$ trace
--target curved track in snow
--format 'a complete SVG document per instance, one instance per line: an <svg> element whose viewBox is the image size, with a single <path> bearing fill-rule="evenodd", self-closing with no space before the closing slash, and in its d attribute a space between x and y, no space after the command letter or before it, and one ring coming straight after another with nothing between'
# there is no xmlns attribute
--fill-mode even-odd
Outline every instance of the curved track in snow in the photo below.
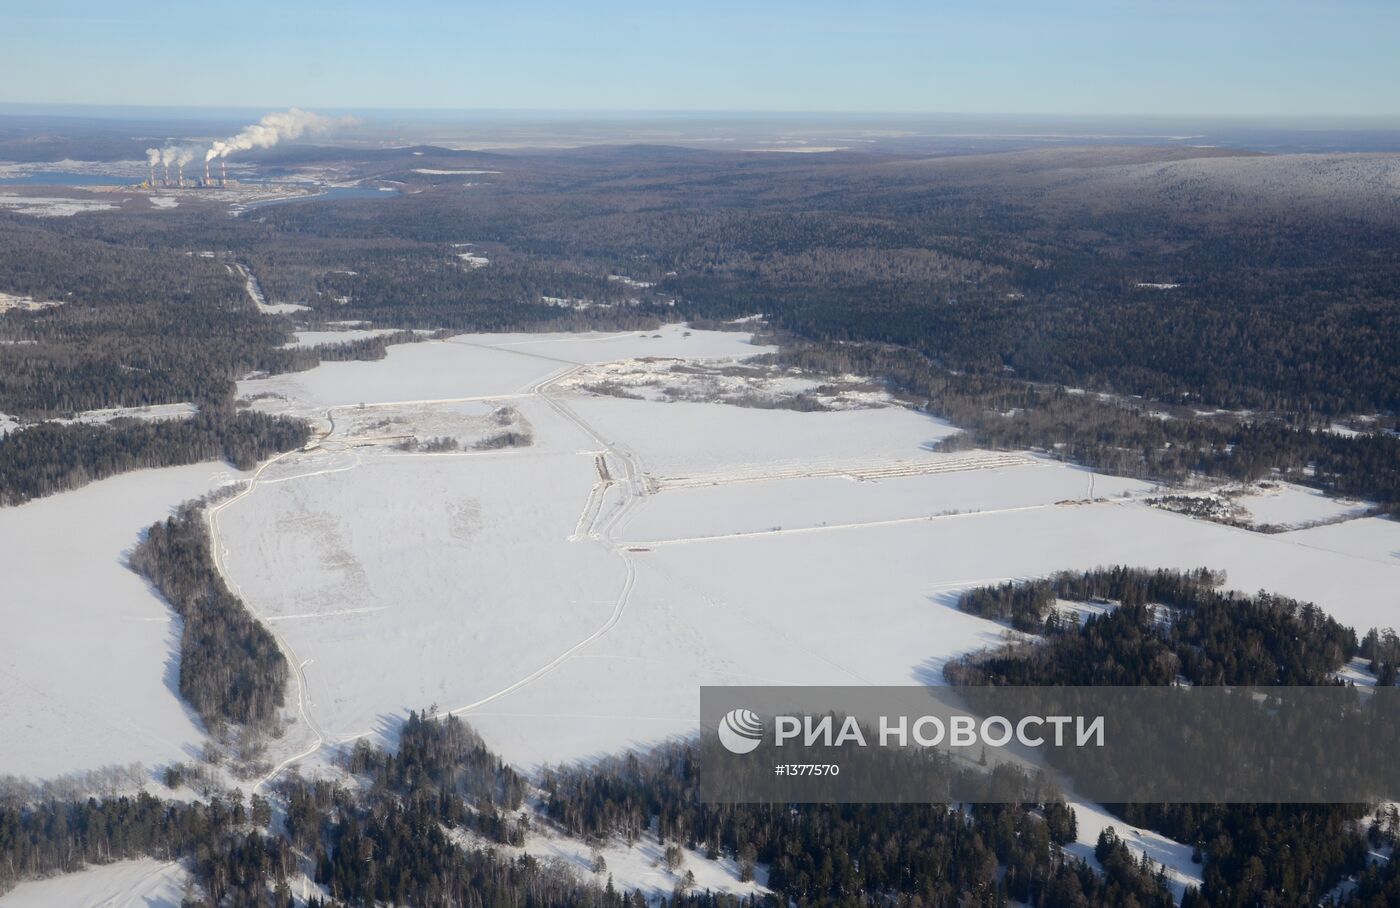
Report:
<svg viewBox="0 0 1400 908"><path fill-rule="evenodd" d="M601 626L525 676L470 703L439 710L432 717L468 713L535 682L608 633L618 623L627 609L636 580L635 565L625 546L615 541L613 531L647 493L636 458L623 448L604 439L596 429L550 392L554 386L582 368L582 364L521 350L454 341L467 346L476 346L561 364L564 368L557 369L515 394L473 396L445 399L399 401L395 405L427 405L483 400L538 398L597 443L604 458L611 458L623 468L621 481L605 475L591 491L583 513L592 515L588 522L596 520L608 490L616 485L624 499L605 516L597 529L571 538L600 544L622 560L626 574L610 615ZM313 716L309 686L304 669L310 660L302 661L275 626L275 622L258 613L243 597L241 589L225 568L227 550L219 535L218 518L222 511L252 494L260 484L347 470L359 464L276 479L265 479L265 472L291 454L321 451L336 431L335 411L345 407L329 407L324 416L328 427L308 446L281 454L260 465L239 493L205 509L212 561L219 575L255 617L269 630L292 671L298 715L315 740L307 747L277 763L252 786L256 792L294 765L318 753L328 744L337 744L367 736L370 732L332 737L323 731Z"/></svg>

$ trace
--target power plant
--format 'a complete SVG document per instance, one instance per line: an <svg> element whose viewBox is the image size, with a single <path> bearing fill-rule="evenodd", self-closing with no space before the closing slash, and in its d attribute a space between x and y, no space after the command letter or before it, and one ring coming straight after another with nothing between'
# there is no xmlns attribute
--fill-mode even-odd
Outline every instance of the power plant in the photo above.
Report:
<svg viewBox="0 0 1400 908"><path fill-rule="evenodd" d="M296 108L283 112L271 113L229 138L216 141L207 147L194 145L169 145L163 148L150 148L146 151L150 176L142 188L227 188L237 184L229 182L226 158L234 152L270 148L285 139L296 139L305 134L315 134L327 132L344 122ZM203 180L189 187L185 184L184 166L196 160L202 152L205 164ZM211 175L211 164L216 159L220 162L217 180ZM162 168L163 177L157 181L157 167ZM176 174L172 182L172 164Z"/></svg>
<svg viewBox="0 0 1400 908"><path fill-rule="evenodd" d="M147 180L139 187L145 189L196 189L229 188L237 184L229 180L225 161L221 160L218 176L211 175L212 157L205 157L203 180L196 178L187 182L185 174L185 165L195 161L204 148L188 146L169 146L163 149L147 149L149 175Z"/></svg>

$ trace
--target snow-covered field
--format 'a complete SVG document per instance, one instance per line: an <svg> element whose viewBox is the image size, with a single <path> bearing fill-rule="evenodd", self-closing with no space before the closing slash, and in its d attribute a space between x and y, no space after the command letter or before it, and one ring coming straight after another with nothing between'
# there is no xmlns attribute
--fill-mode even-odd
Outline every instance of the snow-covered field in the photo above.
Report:
<svg viewBox="0 0 1400 908"><path fill-rule="evenodd" d="M468 336L394 348L378 363L328 363L312 371L242 384L259 407L321 415L332 407L337 429L317 450L290 456L218 519L228 570L254 608L272 621L306 667L313 713L333 741L389 727L402 710L430 706L461 711L506 758L527 768L645 745L694 729L696 688L704 683L935 683L946 658L1002 640L1005 628L956 611L955 593L970 586L1110 563L1225 569L1231 586L1251 592L1261 587L1313 601L1360 629L1395 623L1397 565L1173 514L1144 505L1148 486L1013 452L934 452L930 447L956 430L902 406L809 413L589 394L576 364L671 356L739 357L755 351L744 336L671 328L649 334ZM535 433L531 447L489 452L406 454L372 443L340 448L385 415L423 422L441 400L517 408ZM1303 519L1339 504L1288 488L1259 500Z"/></svg>
<svg viewBox="0 0 1400 908"><path fill-rule="evenodd" d="M669 327L658 331L551 335L471 335L391 347L381 362L328 362L310 371L240 382L239 394L260 410L305 415L323 428L319 440L262 468L249 491L217 506L213 521L221 564L251 609L273 628L302 669L307 716L275 748L278 760L310 745L392 734L409 708L459 712L508 760L525 768L618 752L694 732L699 684L938 684L947 659L1006 639L1007 628L957 611L956 594L972 586L1106 564L1224 569L1231 588L1275 591L1316 603L1357 630L1400 624L1400 523L1369 517L1270 536L1147 506L1149 486L1017 452L931 450L957 430L880 395L869 408L811 412L592 394L583 378L602 364L647 357L724 363L767 351L745 334ZM203 739L172 689L175 632L169 611L123 563L141 528L231 475L206 465L130 474L0 513L0 537L28 543L0 548L1 617L12 630L0 645L0 681L25 696L0 698L0 773L45 774L141 760L153 764L191 757ZM1348 517L1351 506L1287 487L1244 501L1258 520L1293 524ZM1168 863L1178 884L1196 872L1183 845L1128 833L1129 845ZM675 883L643 850L604 855L628 880L647 878L661 892ZM530 845L584 870L592 859L581 844L544 835ZM1088 849L1107 815L1081 808L1081 844ZM500 448L477 446L505 430L515 439ZM429 453L429 438L451 438L457 447Z"/></svg>
<svg viewBox="0 0 1400 908"><path fill-rule="evenodd" d="M169 515L171 508L237 476L224 465L205 464L130 473L16 507L0 508L0 560L0 622L6 630L0 637L0 773L47 778L69 772L140 761L150 767L199 755L204 732L175 692L179 632L172 612L125 563L143 528Z"/></svg>
<svg viewBox="0 0 1400 908"><path fill-rule="evenodd" d="M1286 533L1283 537L1300 545L1314 547L1384 564L1400 567L1400 521L1379 517L1361 519ZM1400 624L1400 613L1390 619Z"/></svg>
<svg viewBox="0 0 1400 908"><path fill-rule="evenodd" d="M238 395L251 398L270 393L290 401L290 409L311 413L333 406L509 396L527 391L532 383L578 364L646 356L713 358L752 355L772 349L752 346L746 335L716 332L690 332L676 325L655 332L595 333L556 335L509 334L459 337L390 347L384 361L327 362L310 371L239 382ZM276 404L258 401L259 408L279 409Z"/></svg>
<svg viewBox="0 0 1400 908"><path fill-rule="evenodd" d="M953 455L932 453L927 447L958 432L946 423L900 408L807 413L788 410L750 409L720 404L681 402L662 404L618 398L589 396L571 400L570 406L605 437L627 446L643 463L648 473L662 482L709 483L782 474L944 461Z"/></svg>
<svg viewBox="0 0 1400 908"><path fill-rule="evenodd" d="M1317 490L1286 483L1273 483L1271 488L1257 489L1250 494L1234 498L1235 503L1245 508L1256 526L1300 527L1358 516L1368 508L1360 502L1330 498Z"/></svg>
<svg viewBox="0 0 1400 908"><path fill-rule="evenodd" d="M0 908L57 908L64 906L87 908L180 908L190 881L190 874L178 863L146 858L87 868L79 872L21 884L0 898Z"/></svg>
<svg viewBox="0 0 1400 908"><path fill-rule="evenodd" d="M313 660L306 670L314 712L324 732L342 738L394 727L408 709L459 706L507 687L607 621L625 576L624 564L591 546L571 544L568 538L596 476L593 457L522 450L498 454L370 455L342 472L267 480L250 498L221 512L218 523L227 548L226 567L248 603L287 640L300 658Z"/></svg>
<svg viewBox="0 0 1400 908"><path fill-rule="evenodd" d="M907 684L940 682L943 662L953 655L1000 642L1004 628L957 611L956 592L977 585L1113 563L1187 568L1204 564L1227 570L1230 585L1250 592L1264 587L1318 602L1340 619L1364 629L1396 622L1397 568L1296 545L1283 539L1184 518L1131 503L1069 506L1051 504L934 519L671 543L637 543L637 581L630 608L608 635L552 674L468 716L493 746L520 763L582 756L693 729L698 684ZM669 492L662 492L640 512L664 508Z"/></svg>
<svg viewBox="0 0 1400 908"><path fill-rule="evenodd" d="M853 471L843 475L669 488L627 522L622 535L643 545L678 538L694 538L948 517L963 514L1020 509L1085 498L1091 474L1082 468L1027 457L1014 460L980 451L907 460L910 473L868 480ZM1116 497L1145 493L1150 487L1145 482L1093 474L1095 496ZM940 464L947 464L948 472L932 472Z"/></svg>

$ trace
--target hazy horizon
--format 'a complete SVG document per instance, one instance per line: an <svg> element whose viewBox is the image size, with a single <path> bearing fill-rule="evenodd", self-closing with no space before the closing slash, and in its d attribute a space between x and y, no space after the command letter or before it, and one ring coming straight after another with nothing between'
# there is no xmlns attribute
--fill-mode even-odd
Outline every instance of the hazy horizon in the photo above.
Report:
<svg viewBox="0 0 1400 908"><path fill-rule="evenodd" d="M127 11L96 0L72 0L8 14L11 43L0 65L0 103L267 109L296 105L334 109L727 112L986 114L1093 116L1400 117L1400 102L1391 90L1400 72L1391 36L1400 32L1400 7L1374 0L1211 3L1198 0L1176 3L1073 0L1052 5L1019 0L965 6L884 0L855 11L833 3L768 3L760 7L724 0L691 10L619 0L585 8L544 0L507 8L478 8L432 0L413 0L390 9L363 0L285 5L253 0L236 8L194 13L188 5L163 1Z"/></svg>
<svg viewBox="0 0 1400 908"><path fill-rule="evenodd" d="M1191 124L1241 124L1296 128L1400 128L1400 112L1380 114L1297 114L1169 112L1148 114L1121 112L1090 113L1001 110L969 111L873 110L821 110L717 108L560 108L538 107L373 107L358 105L313 105L295 101L282 104L258 105L210 105L0 101L0 116L165 117L172 119L204 119L221 116L243 119L286 107L313 108L325 114L373 117L420 117L426 120L457 117L492 119L546 118L561 120L647 119L748 120L783 118L802 121L844 120L865 121L884 119L917 121L980 120L998 121L1021 120L1048 122Z"/></svg>

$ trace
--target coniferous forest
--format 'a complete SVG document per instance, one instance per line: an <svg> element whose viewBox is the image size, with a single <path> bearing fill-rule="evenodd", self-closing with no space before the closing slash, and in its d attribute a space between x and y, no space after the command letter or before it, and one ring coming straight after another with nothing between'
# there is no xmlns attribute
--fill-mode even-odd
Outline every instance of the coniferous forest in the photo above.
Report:
<svg viewBox="0 0 1400 908"><path fill-rule="evenodd" d="M213 563L203 508L186 504L175 516L151 526L130 556L131 567L151 582L181 619L179 686L181 695L212 730L226 723L268 727L284 702L289 668L270 631L250 614L239 598L232 593Z"/></svg>
<svg viewBox="0 0 1400 908"><path fill-rule="evenodd" d="M954 684L1035 685L1337 685L1336 672L1360 650L1355 631L1340 625L1312 605L1266 594L1247 596L1219 591L1223 578L1206 569L1183 573L1117 567L1086 572L1064 572L1048 579L976 589L963 594L958 605L968 612L1009 622L1040 635L1036 641L973 654L948 664L944 675ZM1189 892L1182 905L1317 905L1346 877L1361 875L1366 882L1356 905L1386 904L1383 893L1395 894L1400 881L1391 863L1371 867L1368 852L1396 839L1400 821L1392 810L1365 805L1215 804L1121 804L1108 807L1124 820L1192 845L1204 868L1204 886ZM1056 602L1092 602L1109 607L1082 620ZM1368 632L1369 650L1379 653L1384 635Z"/></svg>

